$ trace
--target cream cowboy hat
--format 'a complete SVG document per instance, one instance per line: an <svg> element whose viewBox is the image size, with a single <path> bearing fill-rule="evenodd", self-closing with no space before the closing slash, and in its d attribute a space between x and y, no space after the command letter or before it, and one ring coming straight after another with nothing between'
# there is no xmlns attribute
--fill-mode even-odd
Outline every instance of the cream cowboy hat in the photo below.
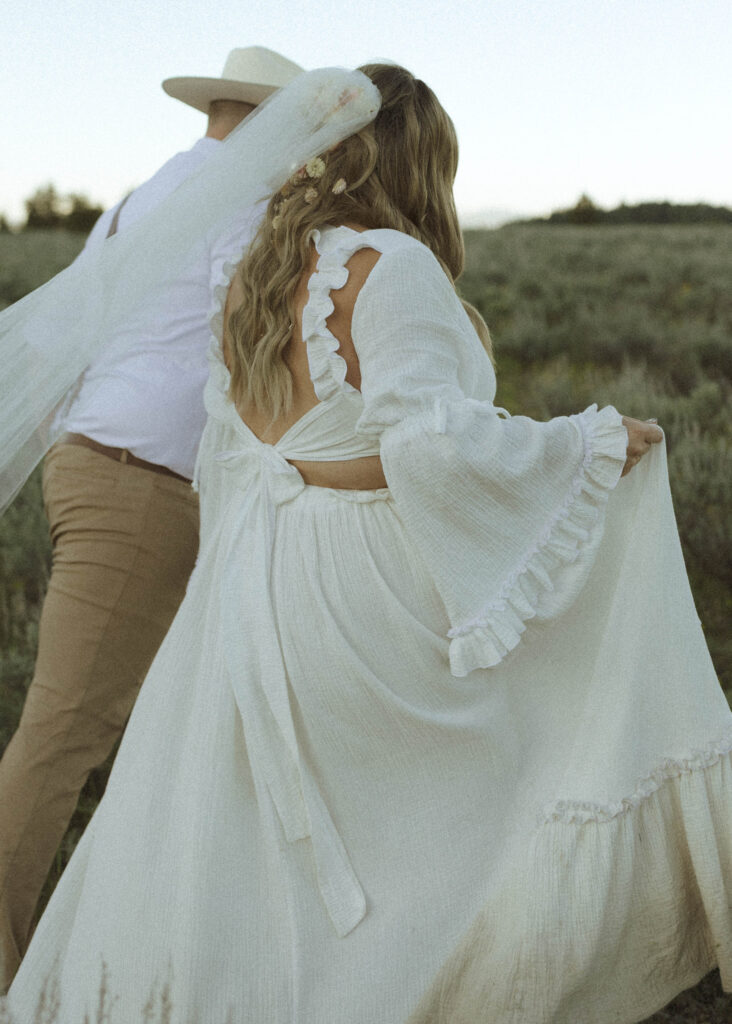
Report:
<svg viewBox="0 0 732 1024"><path fill-rule="evenodd" d="M163 89L171 96L207 114L210 103L215 100L228 99L256 105L272 93L288 83L305 69L266 47L253 46L232 50L228 55L221 78L183 77L168 78L162 82Z"/></svg>

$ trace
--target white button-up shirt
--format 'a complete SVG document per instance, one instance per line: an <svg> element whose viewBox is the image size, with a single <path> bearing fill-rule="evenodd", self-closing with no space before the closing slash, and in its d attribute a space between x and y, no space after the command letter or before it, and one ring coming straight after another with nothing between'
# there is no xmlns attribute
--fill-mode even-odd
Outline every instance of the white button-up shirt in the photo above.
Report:
<svg viewBox="0 0 732 1024"><path fill-rule="evenodd" d="M219 250L203 237L184 274L131 317L118 324L109 348L87 369L78 395L64 425L67 431L83 434L109 446L125 448L139 457L192 478L196 453L205 421L203 391L208 373L207 353L210 337L211 269ZM151 179L133 191L121 210L117 228L120 232L156 207L204 162L220 143L205 136L189 150L173 156ZM86 253L104 243L116 208L102 215L87 240ZM251 237L248 217L243 217L243 224L227 237L226 245L241 252ZM115 352L114 339L124 340L124 355Z"/></svg>

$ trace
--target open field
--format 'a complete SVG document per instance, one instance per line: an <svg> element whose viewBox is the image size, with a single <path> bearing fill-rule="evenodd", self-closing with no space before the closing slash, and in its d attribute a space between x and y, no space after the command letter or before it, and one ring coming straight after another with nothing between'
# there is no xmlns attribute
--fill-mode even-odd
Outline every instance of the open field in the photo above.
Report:
<svg viewBox="0 0 732 1024"><path fill-rule="evenodd" d="M499 378L498 405L540 418L577 411L594 401L615 404L622 412L644 418L656 416L666 431L676 512L694 595L723 687L732 692L732 639L729 628L732 605L732 345L732 226L553 227L517 225L467 233L468 266L460 284L463 295L478 306L493 330ZM33 662L38 612L48 575L50 555L36 472L0 523L0 753L11 736L18 718ZM17 236L0 234L0 310L49 278L73 258L83 243L81 236L39 231ZM721 994L716 974L652 1018L653 1024L728 1024L732 1019L732 999ZM105 767L92 774L53 870L49 890L55 883L105 786Z"/></svg>

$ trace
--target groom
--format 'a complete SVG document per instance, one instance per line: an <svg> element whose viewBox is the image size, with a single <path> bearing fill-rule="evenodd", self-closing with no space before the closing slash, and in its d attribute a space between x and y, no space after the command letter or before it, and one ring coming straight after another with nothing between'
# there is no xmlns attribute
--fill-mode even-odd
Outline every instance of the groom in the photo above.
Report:
<svg viewBox="0 0 732 1024"><path fill-rule="evenodd" d="M118 325L115 333L126 338L124 359L103 354L87 369L65 425L66 432L44 460L43 487L53 549L53 566L40 623L38 658L18 728L0 762L0 995L9 987L27 947L39 894L89 772L105 760L121 734L140 685L182 599L198 546L198 503L189 483L205 417L202 395L207 372L211 263L216 254L202 244L198 261L150 307ZM166 93L209 115L206 134L190 150L173 156L155 175L99 219L87 242L83 259L91 258L107 238L151 211L204 162L226 136L263 99L296 76L302 68L278 54L259 46L231 51L220 78L173 78L162 83Z"/></svg>

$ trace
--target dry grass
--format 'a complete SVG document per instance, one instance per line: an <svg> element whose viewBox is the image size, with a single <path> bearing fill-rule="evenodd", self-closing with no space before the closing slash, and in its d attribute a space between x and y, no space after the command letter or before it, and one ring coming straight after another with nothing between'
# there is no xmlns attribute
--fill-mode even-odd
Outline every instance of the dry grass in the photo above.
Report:
<svg viewBox="0 0 732 1024"><path fill-rule="evenodd" d="M732 994L725 994L721 988L719 972L715 970L706 976L696 987L681 994L665 1008L639 1024L732 1024ZM168 985L156 996L151 996L144 1008L140 1024L171 1024L173 1009L170 989ZM32 1024L57 1024L58 998L54 985L42 994L36 1016ZM112 1003L108 992L106 975L103 975L97 1008L93 1017L86 1016L79 1024L111 1024ZM0 997L0 1024L17 1024L2 1005L4 1001ZM237 1024L231 1014L223 1024Z"/></svg>

